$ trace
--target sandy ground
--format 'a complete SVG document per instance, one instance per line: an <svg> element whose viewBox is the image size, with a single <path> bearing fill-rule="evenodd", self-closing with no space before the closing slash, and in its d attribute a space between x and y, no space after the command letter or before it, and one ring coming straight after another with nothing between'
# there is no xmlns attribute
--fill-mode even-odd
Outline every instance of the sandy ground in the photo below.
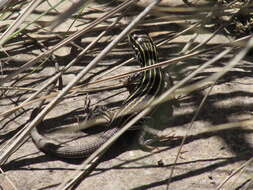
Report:
<svg viewBox="0 0 253 190"><path fill-rule="evenodd" d="M186 132L197 109L209 88L198 90L186 96L177 97L179 106L173 106L173 116L170 115L171 109L164 113L169 119L161 127L157 120L157 129L163 129L163 134L172 137L156 144L154 149L150 152L142 150L138 145L139 132L129 132L120 138L110 149L102 161L86 180L81 181L77 189L100 189L107 190L116 189L120 190L131 189L138 190L145 189L160 190L166 188L172 168L175 164L174 174L170 180L170 189L183 190L214 189L228 176L252 156L252 135L250 130L236 129L218 132L208 132L212 126L229 122L250 119L252 115L253 89L252 68L252 57L246 57L240 64L225 75L215 84L196 119L183 147L176 165L174 162L183 136ZM39 151L30 138L1 166L6 175L0 175L0 189L7 190L14 189L10 181L19 189L54 189L69 176L74 172L82 160L71 159L67 160L57 158ZM77 95L70 95L53 110L45 119L49 122L56 123L60 120L75 115L76 121L83 112L85 93L81 92ZM4 145L15 134L28 124L31 112L36 107L36 103L1 121L0 130L0 145ZM169 71L175 83L191 73L203 63L218 54L221 50L199 55L178 63ZM10 51L13 65L8 65L4 69L6 75L40 52L36 45L29 43L25 46L18 46ZM124 57L117 51L113 52L102 61L99 66L90 72L86 79L88 81L95 78L109 68L133 56L127 43L122 46ZM121 101L129 94L123 89L113 91L90 94L92 105L98 104L110 107L120 106ZM179 37L159 48L160 60L167 60L175 57L192 35L192 33ZM45 69L37 71L21 82L18 86L38 88L54 73L54 66L51 61ZM28 96L25 91L10 92L1 98L0 112L10 109L24 100ZM215 72L220 71L239 50L235 50L211 67L201 72L188 83L192 83L209 76ZM63 85L67 84L93 57L98 52L94 51L83 59L63 76ZM241 189L249 183L250 176L244 173L233 177L223 189ZM76 55L73 49L66 47L57 51L55 61L64 66ZM182 31L182 27L172 23L169 28L162 29L158 27L149 26L145 28L151 32L155 38L169 30L176 33ZM228 41L223 35L219 35L210 42L210 46ZM83 47L97 34L93 34L79 42ZM134 66L125 66L120 68L120 72L134 70ZM209 34L203 34L197 38L197 42L203 41ZM119 69L111 74L119 74ZM101 42L101 46L106 45Z"/></svg>

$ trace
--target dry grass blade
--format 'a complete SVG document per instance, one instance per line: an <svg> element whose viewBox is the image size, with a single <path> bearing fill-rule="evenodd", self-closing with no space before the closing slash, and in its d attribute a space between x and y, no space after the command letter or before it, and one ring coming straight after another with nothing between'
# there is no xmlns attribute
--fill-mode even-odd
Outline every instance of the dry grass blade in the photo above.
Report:
<svg viewBox="0 0 253 190"><path fill-rule="evenodd" d="M115 42L119 41L126 33L126 32L120 35L101 52L96 58L91 61L89 65L82 70L63 90L59 93L57 97L46 106L36 117L30 124L22 133L19 137L15 139L9 147L3 153L0 158L0 163L3 163L11 154L14 149L18 146L20 142L22 142L25 137L29 135L30 132L34 126L38 125L48 112L60 101L63 96L67 94L70 89L83 77L86 73L98 63L98 61L102 59L116 44ZM116 8L118 9L114 9L114 13L115 12L119 11L124 8L124 6L120 6ZM126 3L123 3L125 6L134 1L130 1ZM55 49L60 48L56 44L57 48L53 48ZM106 16L102 18L105 20ZM70 40L69 38L67 42ZM60 43L63 44L65 43Z"/></svg>
<svg viewBox="0 0 253 190"><path fill-rule="evenodd" d="M0 3L0 8L4 7L2 6L7 6L8 2L9 4L11 0L1 0Z"/></svg>
<svg viewBox="0 0 253 190"><path fill-rule="evenodd" d="M179 57L175 58L171 60L166 61L159 63L158 64L145 67L132 71L118 75L113 76L91 82L84 85L76 86L78 87L73 88L74 91L78 90L80 88L86 87L91 85L95 85L100 83L107 82L111 80L121 79L131 75L132 74L142 72L150 69L157 68L163 66L181 61L194 56L200 54L200 52L196 52L194 53L189 54ZM51 93L50 95L38 98L39 99L32 100L39 94L47 87L59 77L60 77L61 73L59 73L52 78L40 89L21 104L20 105L13 108L2 113L0 113L0 116L5 117L10 114L16 111L21 108L25 108L24 107L35 103L44 99L52 98L58 95L60 93ZM72 65L75 60L75 59L68 65L70 66ZM82 124L79 125L79 130L82 129ZM93 91L88 89L85 91L89 92ZM86 125L83 126L86 128Z"/></svg>
<svg viewBox="0 0 253 190"><path fill-rule="evenodd" d="M51 25L51 30L53 30L62 23L74 13L77 12L85 3L86 5L89 4L91 1L92 3L92 0L82 1L84 0L80 0L76 2L73 2L72 6L69 8L63 13L54 21L53 22Z"/></svg>
<svg viewBox="0 0 253 190"><path fill-rule="evenodd" d="M121 79L126 77L132 74L145 71L151 69L161 67L166 65L175 63L189 58L197 55L201 53L202 52L195 52L190 54L189 54L159 63L158 64L145 67L132 71L118 75L113 76L91 82L84 85L81 85L74 88L75 89L97 84L112 80ZM41 100L43 97L38 99L31 102L31 100L44 90L46 87L59 78L62 73L59 73L56 75L47 82L49 83L46 84L38 91L36 93L30 97L20 105L13 108L2 113L0 113L0 116L6 116L23 107L31 104ZM72 62L70 62L68 66L61 71L64 71L66 70L77 61L77 59L73 59ZM46 98L50 98L54 97L59 93L54 93L44 97L44 99ZM87 51L85 50L88 50L90 46L86 46L88 47L79 54L81 55ZM133 59L131 59L127 61L131 61ZM90 44L91 46L94 44ZM95 40L94 43L96 42ZM209 50L204 50L207 51ZM124 64L126 63L125 61Z"/></svg>
<svg viewBox="0 0 253 190"><path fill-rule="evenodd" d="M98 149L87 158L77 169L76 173L72 175L69 179L65 180L62 184L58 189L64 190L69 188L73 185L82 177L90 172L90 168L94 168L92 167L97 164L97 162L101 157L105 151L109 148L112 143L117 139L128 129L136 122L142 117L135 119L133 119L129 122L120 130L112 137ZM103 50L105 51L110 48L111 49L110 45L111 46L118 41L134 27L143 17L147 15L152 8L158 3L161 1L157 0L153 2L138 15L113 41ZM85 170L86 171L78 172L84 168L85 168ZM68 182L70 178L71 180L72 181ZM101 55L103 52L102 50ZM138 116L140 115L139 113ZM90 164L89 166L87 165Z"/></svg>
<svg viewBox="0 0 253 190"><path fill-rule="evenodd" d="M245 48L232 60L231 61L224 69L224 70L218 73L216 73L211 76L203 81L199 82L198 84L194 84L183 90L184 92L188 92L187 93L199 88L203 85L207 84L208 83L212 83L216 81L227 72L237 64L239 63L241 59L243 59L245 55L246 55L249 50L249 49L253 47L253 37L252 37ZM170 177L169 177L167 189L169 188L170 180L172 176L173 172L173 170L172 169L171 173ZM237 123L236 124L235 126L242 124L241 122ZM182 146L186 138L186 135L182 143ZM178 156L177 157L178 159Z"/></svg>
<svg viewBox="0 0 253 190"><path fill-rule="evenodd" d="M5 174L3 170L0 168L1 179L2 178L6 179L6 180L6 182L7 180L10 185L14 190L18 190L18 189L13 182L9 177L9 176ZM2 185L4 184L2 184L5 180L1 180L0 185L1 188L3 188Z"/></svg>
<svg viewBox="0 0 253 190"><path fill-rule="evenodd" d="M117 19L104 31L93 41L82 51L79 54L76 58L75 58L59 72L55 75L44 85L32 95L23 102L18 106L1 114L0 115L1 116L6 116L10 114L27 105L31 105L31 100L33 103L38 102L35 100L36 101L32 101L36 96L37 96L51 84L54 82L72 66L79 60L80 60L82 56L98 42L105 34L109 30L120 20L120 17ZM44 97L44 100L45 99L49 97L54 97L58 94L56 93L54 93ZM43 97L41 98L39 98L38 101L43 100L42 99ZM87 94L89 91L90 90L87 90Z"/></svg>
<svg viewBox="0 0 253 190"><path fill-rule="evenodd" d="M195 56L201 54L201 53L210 51L214 49L219 48L223 46L225 47L228 45L238 45L246 40L250 38L250 36L246 36L246 37L236 40L233 42L226 44L224 44L218 45L209 49L202 50L197 52L195 52L178 57L170 60L164 61L155 65L150 65L152 66L145 67L132 71L118 75L113 76L91 82L84 85L81 85L73 88L74 91L87 86L94 85L112 80L121 79L131 75L132 74L142 72L147 70L164 66L179 62ZM21 108L25 108L24 107L35 103L44 99L52 98L58 95L58 93L53 93L47 96L41 97L32 101L36 96L40 93L49 85L60 77L61 73L59 73L49 80L47 84L46 84L38 91L21 104L20 105L13 108L2 113L0 113L0 116L6 116L16 111ZM61 71L64 71L66 70L78 60L74 59L70 62L68 66ZM86 46L88 47L79 54L81 55L88 50L90 46ZM86 92L91 92L92 90L87 89ZM82 129L82 124L78 127L81 127L78 129ZM199 72L203 69L201 69L196 71ZM185 79L188 80L192 77ZM86 128L86 125L83 126ZM91 46L94 44L90 44ZM124 64L126 63L125 61Z"/></svg>
<svg viewBox="0 0 253 190"><path fill-rule="evenodd" d="M253 38L251 38L246 47L226 66L222 72L216 73L209 77L203 81L201 81L196 84L194 84L182 90L184 93L188 93L193 91L193 90L201 88L204 84L205 85L215 82L213 81L216 81L227 72L237 64L238 64L243 57L244 57L251 47L253 47ZM162 101L165 101L167 96L171 93L173 92L173 90L169 90L157 100L155 101L153 105L155 105ZM171 176L169 177L167 189L169 188L170 180L172 176L173 172L173 170L172 169ZM228 50L224 51L227 53L229 53L225 51L230 51ZM186 139L186 136L185 137Z"/></svg>
<svg viewBox="0 0 253 190"><path fill-rule="evenodd" d="M5 78L0 81L0 85L2 85L7 82L11 80L12 78L16 76L20 73L24 71L30 67L34 65L40 60L44 58L61 47L69 43L80 36L89 31L93 28L99 23L100 23L128 6L136 0L129 0L116 7L112 10L101 17L97 19L91 23L81 31L78 31L62 41L54 46L52 48L41 54L32 60L23 65L16 71L9 75Z"/></svg>
<svg viewBox="0 0 253 190"><path fill-rule="evenodd" d="M174 163L174 165L172 166L169 178L167 186L167 189L169 189L170 179L172 178L175 168L177 162L179 158L179 156L182 150L182 148L184 144L189 133L193 126L193 123L198 115L203 104L211 90L214 85L213 83L213 85L209 90L208 92L203 99L192 119L189 126L186 130L185 134L178 150ZM215 62L223 57L231 51L231 49L229 50L225 50L221 53L219 55L215 56L216 57L208 62L209 63L203 64L206 66Z"/></svg>
<svg viewBox="0 0 253 190"><path fill-rule="evenodd" d="M0 61L0 163L4 181L2 188L19 189L69 189L73 188L90 189L114 189L120 187L131 189L179 189L191 188L204 189L250 189L252 185L252 119L253 83L251 75L252 71L252 1L228 1L224 0L214 1L156 1L116 0L112 1L96 0L80 1L58 0L40 1L39 7L33 8L35 1L15 1L9 3L0 0L0 6L4 3L1 14L0 33L4 38ZM164 72L166 81L162 94L149 105L136 107L132 118L119 125L118 133L102 146L85 160L68 159L55 157L59 148L66 148L71 152L80 146L81 152L88 147L82 145L95 145L92 141L107 131L106 126L115 127L109 124L124 106L127 99L133 95L131 87L139 82L138 74L158 67ZM147 32L158 48L158 60L156 65L144 67L133 57L133 52L125 35L132 26L128 24L147 7L152 6L149 2L158 3L133 29ZM35 125L42 136L50 140L49 145L57 148L49 152L31 139L29 134ZM147 153L140 140L147 140L148 146L155 147L152 152ZM133 75L133 85L130 80L124 81ZM154 131L144 136L143 131ZM41 106L43 110L39 113L35 111ZM100 105L105 113L100 113ZM138 132L130 130L140 128Z"/></svg>
<svg viewBox="0 0 253 190"><path fill-rule="evenodd" d="M182 35L187 32L191 30L199 25L199 23L198 23L194 24L195 25L189 27L181 32L178 33L171 38L167 39L166 39L162 41L157 44L157 47L159 47L163 45L169 41L176 38L181 35ZM129 63L135 59L133 58L131 58L126 61L122 63L103 73L103 76L104 76L107 75L112 72ZM170 64L177 62L175 61L178 60L179 61L184 59L185 58L175 58L177 60L170 60L172 61L167 62L167 64L172 63ZM137 70L133 72L127 73L129 74L136 73L140 71L145 71L145 68L144 68ZM147 67L146 68L154 68L162 66L164 64L156 64L155 66ZM188 58L188 56L190 57L195 55L195 53L192 54L187 56L186 55L185 59ZM102 76L99 76L98 78L97 76L98 82L99 80ZM125 76L128 74L124 74L121 76Z"/></svg>
<svg viewBox="0 0 253 190"><path fill-rule="evenodd" d="M192 91L192 90L200 88L211 83L212 83L217 80L232 68L236 65L240 63L240 60L244 58L244 57L253 45L253 37L251 37L245 48L238 54L235 57L222 71L216 73L200 82L199 82L196 84L190 85L187 87L179 91L181 92L178 93L183 92L181 93Z"/></svg>
<svg viewBox="0 0 253 190"><path fill-rule="evenodd" d="M217 190L221 190L225 184L226 183L232 178L230 177L232 177L244 169L245 169L245 167L252 165L253 158L247 161L238 168L237 169L233 171L233 173L229 175L226 179L224 179L216 189ZM252 123L251 124L252 126Z"/></svg>
<svg viewBox="0 0 253 190"><path fill-rule="evenodd" d="M9 27L0 37L0 46L4 46L2 45L7 41L9 37L22 23L29 15L40 3L43 0L35 0L31 1L29 5L28 5L26 9L24 9L24 10L12 25L10 26Z"/></svg>
<svg viewBox="0 0 253 190"><path fill-rule="evenodd" d="M173 87L167 91L151 104L150 107L149 107L145 109L136 116L128 123L116 134L106 143L103 145L88 158L78 169L79 170L84 169L82 168L87 168L89 162L90 164L98 155L103 154L103 153L106 149L105 148L110 145L113 142L129 128L136 122L141 118L143 117L151 111L153 107L159 104L168 100L168 96L177 88L184 84L190 78L197 74L200 70L205 68L206 67L214 61L216 61L219 59L216 57L211 61L207 64L207 63L203 66L193 73L191 75L189 78L186 78ZM253 37L249 42L246 48L244 49L231 61L229 65L225 67L224 72L222 72L222 74L218 73L214 74L204 81L209 81L207 82L212 83L217 80L239 62L239 60L243 58L252 45L253 39ZM65 187L68 188L78 179L83 176L84 172L82 172L77 175L76 173L76 177ZM193 91L200 87L200 85L196 85L196 87L198 88L192 88L185 90L184 89L184 93L189 93ZM225 50L222 54L223 56L231 50ZM207 83L202 81L197 84L201 84L206 85L206 84ZM60 186L61 190L62 186Z"/></svg>

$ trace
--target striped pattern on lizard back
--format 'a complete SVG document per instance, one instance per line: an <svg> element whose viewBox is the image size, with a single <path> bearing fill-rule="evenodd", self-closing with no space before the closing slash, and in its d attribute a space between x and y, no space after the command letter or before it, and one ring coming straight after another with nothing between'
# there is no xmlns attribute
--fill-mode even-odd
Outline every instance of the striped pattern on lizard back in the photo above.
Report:
<svg viewBox="0 0 253 190"><path fill-rule="evenodd" d="M39 133L37 127L31 131L31 136L37 147L47 153L55 155L59 157L68 158L77 158L86 157L95 151L119 130L121 126L122 126L145 107L148 104L161 94L162 89L164 85L164 80L162 72L160 68L156 68L150 70L144 71L141 75L141 79L137 82L136 86L133 91L131 91L129 96L123 103L120 110L116 112L111 120L108 125L103 132L97 134L96 138L89 140L87 139L88 143L83 144L79 144L75 146L66 146L56 145L53 140L48 138L44 136ZM129 36L129 42L134 50L137 60L142 67L144 67L156 64L158 60L156 47L153 42L149 35L137 32L132 32ZM85 138L90 138L89 137L83 137Z"/></svg>

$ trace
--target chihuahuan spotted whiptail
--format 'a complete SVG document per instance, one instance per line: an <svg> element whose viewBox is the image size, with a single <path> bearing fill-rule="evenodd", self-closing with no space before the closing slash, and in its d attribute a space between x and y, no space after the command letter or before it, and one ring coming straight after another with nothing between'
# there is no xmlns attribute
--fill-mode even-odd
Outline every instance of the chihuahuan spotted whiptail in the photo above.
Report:
<svg viewBox="0 0 253 190"><path fill-rule="evenodd" d="M42 134L38 131L39 125L32 130L31 135L32 138L37 147L47 153L49 153L59 157L66 158L80 158L88 156L96 150L112 136L128 121L158 96L160 95L162 91L165 84L164 76L160 68L155 68L148 70L144 71L140 76L138 81L134 83L134 87L131 91L129 88L130 93L129 97L124 101L120 109L115 113L106 127L104 128L105 130L97 134L95 138L89 140L89 136L83 138L88 138L87 143L83 144L79 144L72 146L56 145L53 140L47 137ZM132 32L129 36L129 42L134 50L136 58L140 65L144 67L156 64L158 60L156 47L149 35L144 33L136 32Z"/></svg>

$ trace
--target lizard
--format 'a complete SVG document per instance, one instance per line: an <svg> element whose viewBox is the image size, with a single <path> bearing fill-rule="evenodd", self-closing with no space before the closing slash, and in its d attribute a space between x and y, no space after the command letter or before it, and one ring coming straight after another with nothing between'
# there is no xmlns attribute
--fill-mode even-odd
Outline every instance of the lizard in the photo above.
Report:
<svg viewBox="0 0 253 190"><path fill-rule="evenodd" d="M161 94L165 85L164 74L161 68L159 67L144 71L138 76L138 80L134 79L134 81L129 80L133 85L129 90L128 88L130 94L122 104L120 109L113 114L103 131L99 133L93 138L89 140L89 136L83 138L87 138L87 143L83 143L73 146L57 145L56 141L41 134L39 130L40 124L34 128L31 132L31 136L36 146L41 150L47 153L54 155L58 157L67 158L82 158L87 157L96 150L120 129L121 125L122 126L134 116L157 97ZM150 36L146 33L138 31L133 31L128 36L129 42L135 52L135 56L137 60L141 67L144 67L156 64L158 61L158 56L157 49L153 41Z"/></svg>

